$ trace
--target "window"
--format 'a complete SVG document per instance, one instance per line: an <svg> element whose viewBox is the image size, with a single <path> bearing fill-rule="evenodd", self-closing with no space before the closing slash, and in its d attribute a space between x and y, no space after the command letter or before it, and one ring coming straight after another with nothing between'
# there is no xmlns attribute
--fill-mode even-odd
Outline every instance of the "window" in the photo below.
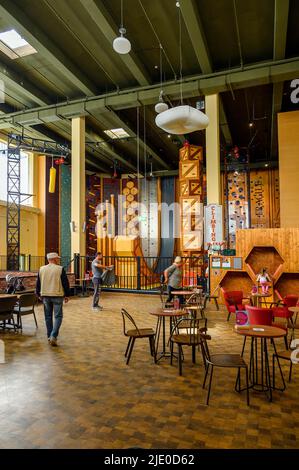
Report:
<svg viewBox="0 0 299 470"><path fill-rule="evenodd" d="M6 152L7 148L7 144L0 142L0 200L7 202L7 154ZM30 157L28 153L21 151L20 186L20 192L24 194L30 194L29 173L29 161ZM32 197L27 199L22 202L23 199L25 199L25 196L21 198L21 203L25 205L32 205Z"/></svg>
<svg viewBox="0 0 299 470"><path fill-rule="evenodd" d="M117 129L104 130L104 133L110 137L112 139L118 139L130 137L128 133L122 128L115 128Z"/></svg>
<svg viewBox="0 0 299 470"><path fill-rule="evenodd" d="M33 54L38 52L32 46L13 29L8 31L2 32L0 34L0 50L12 59L16 59L22 57Z"/></svg>

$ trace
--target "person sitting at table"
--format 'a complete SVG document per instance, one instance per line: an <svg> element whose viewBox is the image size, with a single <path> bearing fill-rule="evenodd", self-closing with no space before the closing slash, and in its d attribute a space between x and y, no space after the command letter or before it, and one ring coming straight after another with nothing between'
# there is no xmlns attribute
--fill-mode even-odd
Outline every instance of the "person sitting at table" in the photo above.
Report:
<svg viewBox="0 0 299 470"><path fill-rule="evenodd" d="M168 297L167 302L171 302L171 301L173 297L172 291L181 289L182 287L182 260L180 256L177 256L175 259L173 264L167 268L164 272L165 281L164 281L167 285ZM180 304L181 304L183 300L181 295L180 297L179 295Z"/></svg>
<svg viewBox="0 0 299 470"><path fill-rule="evenodd" d="M262 294L268 294L269 286L268 287L268 282L271 282L271 280L270 276L267 271L267 268L263 268L260 273L257 277L257 282L259 282L261 286L262 290Z"/></svg>

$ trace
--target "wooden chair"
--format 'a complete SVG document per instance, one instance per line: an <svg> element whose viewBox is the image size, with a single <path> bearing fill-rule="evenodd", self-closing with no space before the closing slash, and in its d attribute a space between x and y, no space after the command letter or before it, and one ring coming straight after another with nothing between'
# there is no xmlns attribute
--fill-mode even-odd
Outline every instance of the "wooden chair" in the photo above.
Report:
<svg viewBox="0 0 299 470"><path fill-rule="evenodd" d="M201 291L201 293L196 293L192 294L186 303L185 302L184 308L193 318L197 318L203 320L204 322L204 327L207 327L207 318L205 317L204 298Z"/></svg>
<svg viewBox="0 0 299 470"><path fill-rule="evenodd" d="M284 351L277 351L279 352L273 354L272 358L273 378L273 387L275 387L275 377L276 379L275 372L275 359L277 360L278 368L279 366L281 377L282 377L283 387L279 390L284 391L286 387L286 386L284 378L279 361L280 359L289 361L290 363L289 375L288 379L289 383L291 381L293 362L292 364L291 355L293 351L294 350L288 349Z"/></svg>
<svg viewBox="0 0 299 470"><path fill-rule="evenodd" d="M122 307L121 312L123 320L123 331L125 336L129 338L127 346L125 353L125 357L127 358L126 364L128 365L130 360L134 345L136 339L141 338L149 338L150 352L154 359L156 364L155 340L155 331L151 328L144 328L142 329L138 328L132 316ZM134 328L132 329L127 329L126 325L126 321L130 323Z"/></svg>
<svg viewBox="0 0 299 470"><path fill-rule="evenodd" d="M20 294L18 302L14 308L14 311L17 315L17 326L22 329L22 316L29 315L33 315L36 327L37 328L39 327L38 326L34 308L37 302L37 298L36 294L32 293L26 293L21 295Z"/></svg>
<svg viewBox="0 0 299 470"><path fill-rule="evenodd" d="M249 407L249 380L248 367L242 356L238 354L222 353L215 354L211 355L209 349L207 341L211 340L211 336L201 333L201 344L203 359L205 364L206 370L203 385L204 390L210 367L211 367L211 371L210 375L208 391L206 403L208 406L211 390L214 367L225 368L234 368L238 369L238 372L235 386L235 390L239 393L245 389L247 393L247 404ZM243 389L240 388L241 383L241 369L245 369L246 377L246 387Z"/></svg>
<svg viewBox="0 0 299 470"><path fill-rule="evenodd" d="M188 318L183 318L177 322L173 329L171 333L170 340L171 362L171 366L173 363L173 352L174 344L177 344L178 350L178 359L179 375L182 375L183 348L183 346L188 346L192 348L192 363L195 364L196 362L196 348L200 346L201 342L200 333L208 331L205 327L200 327L200 319L192 316Z"/></svg>
<svg viewBox="0 0 299 470"><path fill-rule="evenodd" d="M2 298L0 301L0 323L2 323L2 328L5 329L8 327L9 329L13 328L15 332L16 330L17 332L17 326L14 320L14 316L13 314L15 305L17 301L17 296L11 296L13 297L6 298ZM7 320L10 323L6 324ZM7 326L10 325L9 327Z"/></svg>

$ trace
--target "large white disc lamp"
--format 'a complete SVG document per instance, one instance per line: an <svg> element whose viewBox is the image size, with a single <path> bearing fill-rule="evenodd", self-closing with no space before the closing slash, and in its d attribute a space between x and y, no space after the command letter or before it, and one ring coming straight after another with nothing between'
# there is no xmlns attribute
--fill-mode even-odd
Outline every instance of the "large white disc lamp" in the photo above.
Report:
<svg viewBox="0 0 299 470"><path fill-rule="evenodd" d="M119 54L126 54L130 52L131 48L131 44L130 41L123 35L126 33L126 29L122 27L119 29L120 35L120 36L114 39L113 44L113 49Z"/></svg>
<svg viewBox="0 0 299 470"><path fill-rule="evenodd" d="M181 135L189 133L207 128L209 123L209 119L204 113L197 109L188 105L182 105L180 106L174 107L167 110L158 114L155 119L156 125L167 133Z"/></svg>
<svg viewBox="0 0 299 470"><path fill-rule="evenodd" d="M131 44L129 40L124 36L126 33L126 29L124 28L123 21L123 0L121 0L121 25L119 30L120 36L114 39L113 44L113 49L119 54L127 54L130 52L131 48Z"/></svg>

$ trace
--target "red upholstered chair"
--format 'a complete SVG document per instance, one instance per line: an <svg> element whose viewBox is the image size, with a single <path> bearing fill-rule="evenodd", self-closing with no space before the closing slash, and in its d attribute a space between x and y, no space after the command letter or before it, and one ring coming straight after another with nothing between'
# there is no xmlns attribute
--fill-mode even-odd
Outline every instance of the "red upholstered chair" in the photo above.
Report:
<svg viewBox="0 0 299 470"><path fill-rule="evenodd" d="M236 310L244 310L244 308L243 299L244 299L242 291L228 291L221 288L224 300L228 313L227 321L229 321L231 313L236 313Z"/></svg>
<svg viewBox="0 0 299 470"><path fill-rule="evenodd" d="M246 310L248 313L249 324L252 325L258 325L271 326L272 324L273 316L272 309L266 308L253 307L253 306L246 305Z"/></svg>

